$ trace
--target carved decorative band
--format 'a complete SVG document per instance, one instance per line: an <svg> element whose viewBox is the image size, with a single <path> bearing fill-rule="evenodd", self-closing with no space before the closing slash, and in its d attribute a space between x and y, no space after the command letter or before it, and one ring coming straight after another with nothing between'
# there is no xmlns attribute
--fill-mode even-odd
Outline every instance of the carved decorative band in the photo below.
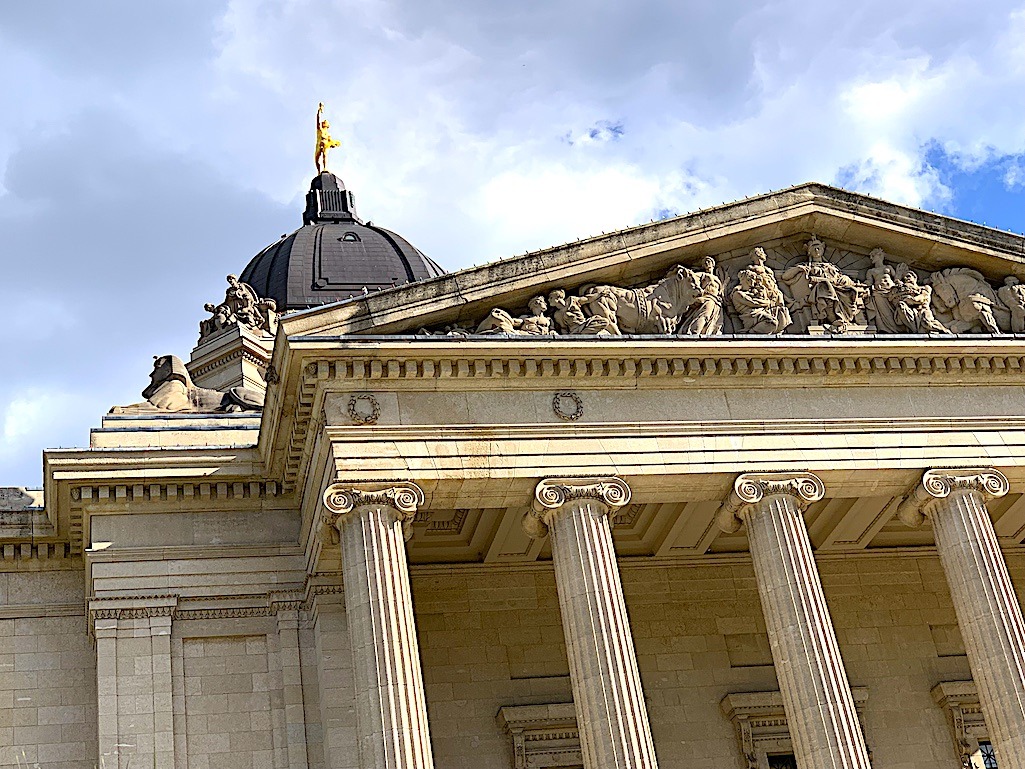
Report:
<svg viewBox="0 0 1025 769"><path fill-rule="evenodd" d="M810 504L821 500L825 493L825 486L819 477L809 472L788 472L786 473L747 473L739 475L735 481L733 491L720 508L717 518L717 523L721 529L728 533L736 532L743 524L742 516L754 505L769 497L785 495L793 499L796 507L802 512Z"/></svg>
<svg viewBox="0 0 1025 769"><path fill-rule="evenodd" d="M324 494L324 503L329 513L324 517L330 525L336 525L339 519L361 507L378 506L390 508L404 521L412 520L418 509L425 502L425 496L419 486L411 482L398 482L385 487L369 489L351 487L336 483L328 487Z"/></svg>
<svg viewBox="0 0 1025 769"><path fill-rule="evenodd" d="M952 468L950 469L932 469L925 472L921 481L912 493L907 496L897 509L897 518L910 527L915 528L922 525L926 516L932 511L935 503L947 498L955 491L976 492L985 501L1003 496L1009 492L1009 482L1003 474L994 468Z"/></svg>
<svg viewBox="0 0 1025 769"><path fill-rule="evenodd" d="M602 503L606 508L604 512L609 515L630 502L631 494L628 484L620 478L613 476L608 477L554 478L541 480L535 489L535 499L531 509L522 520L523 529L531 538L540 539L547 535L549 522L552 515L569 503L576 500L592 500Z"/></svg>

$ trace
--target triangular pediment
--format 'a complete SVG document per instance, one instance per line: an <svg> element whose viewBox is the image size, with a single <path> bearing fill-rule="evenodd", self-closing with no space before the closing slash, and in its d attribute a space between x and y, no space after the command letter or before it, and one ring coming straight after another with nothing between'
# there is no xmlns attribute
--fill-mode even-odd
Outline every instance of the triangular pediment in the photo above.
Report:
<svg viewBox="0 0 1025 769"><path fill-rule="evenodd" d="M665 334L847 334L1019 333L1025 312L1025 288L1004 284L1008 276L1025 278L1025 244L1020 236L818 184L805 185L480 266L295 315L282 321L287 336L396 335ZM534 297L543 297L544 303L529 304Z"/></svg>

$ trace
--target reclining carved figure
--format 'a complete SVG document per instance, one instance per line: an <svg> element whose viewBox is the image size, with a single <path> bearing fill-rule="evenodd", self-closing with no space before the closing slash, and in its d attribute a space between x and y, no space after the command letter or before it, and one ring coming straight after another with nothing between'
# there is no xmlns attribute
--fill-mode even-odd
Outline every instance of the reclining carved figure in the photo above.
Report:
<svg viewBox="0 0 1025 769"><path fill-rule="evenodd" d="M195 386L183 361L175 355L155 356L150 385L143 390L142 394L146 401L121 407L113 407L109 413L115 414L142 411L155 411L208 413L251 411L261 411L264 403L264 393L243 387L232 387L226 392Z"/></svg>

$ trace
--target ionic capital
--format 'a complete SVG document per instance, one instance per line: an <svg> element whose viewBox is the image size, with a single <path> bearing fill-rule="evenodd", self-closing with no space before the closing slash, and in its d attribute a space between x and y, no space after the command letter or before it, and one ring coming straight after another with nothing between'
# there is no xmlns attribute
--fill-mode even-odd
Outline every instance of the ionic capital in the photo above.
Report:
<svg viewBox="0 0 1025 769"><path fill-rule="evenodd" d="M354 487L338 483L332 484L325 490L323 498L326 509L323 516L326 523L335 527L348 515L359 508L372 507L384 507L389 509L396 515L397 519L405 523L411 521L425 500L424 493L416 483L404 481L381 485Z"/></svg>
<svg viewBox="0 0 1025 769"><path fill-rule="evenodd" d="M532 508L523 521L524 530L533 538L538 539L546 536L551 516L572 502L582 500L591 500L603 504L606 515L613 512L630 502L631 492L627 482L615 476L600 477L549 478L541 480L536 487Z"/></svg>
<svg viewBox="0 0 1025 769"><path fill-rule="evenodd" d="M738 531L743 524L743 516L756 505L765 499L781 495L790 497L795 507L802 513L810 504L823 499L825 492L825 486L819 477L809 472L788 472L784 473L743 473L736 478L732 492L720 508L717 517L717 523L724 532L731 533Z"/></svg>
<svg viewBox="0 0 1025 769"><path fill-rule="evenodd" d="M907 496L897 509L897 516L904 523L913 528L921 526L927 515L931 514L937 503L957 493L974 493L979 495L983 502L1003 496L1009 491L1009 482L1001 472L993 468L953 468L951 469L932 469L925 472L921 481L912 493Z"/></svg>

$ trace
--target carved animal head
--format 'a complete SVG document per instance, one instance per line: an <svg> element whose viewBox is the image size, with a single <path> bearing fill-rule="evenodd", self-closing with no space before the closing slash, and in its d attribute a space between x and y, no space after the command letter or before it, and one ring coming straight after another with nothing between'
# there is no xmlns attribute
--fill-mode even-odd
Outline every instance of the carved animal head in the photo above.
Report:
<svg viewBox="0 0 1025 769"><path fill-rule="evenodd" d="M940 271L932 274L930 280L933 290L933 301L941 307L945 309L950 309L958 304L958 298L957 293L952 285Z"/></svg>
<svg viewBox="0 0 1025 769"><path fill-rule="evenodd" d="M181 359L173 355L155 356L153 370L150 375L151 382L142 393L143 397L149 399L161 385L170 380L175 379L181 381L188 387L192 387L193 383L186 367Z"/></svg>

